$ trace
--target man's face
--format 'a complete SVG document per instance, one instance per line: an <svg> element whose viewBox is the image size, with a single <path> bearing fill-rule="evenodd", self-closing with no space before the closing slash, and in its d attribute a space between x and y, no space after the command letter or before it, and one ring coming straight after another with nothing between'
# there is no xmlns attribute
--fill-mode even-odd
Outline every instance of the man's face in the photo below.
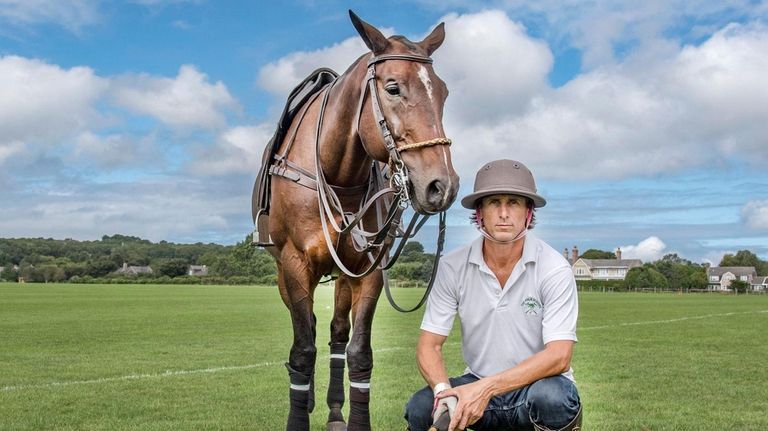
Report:
<svg viewBox="0 0 768 431"><path fill-rule="evenodd" d="M492 195L482 199L481 203L480 212L486 232L499 241L511 241L524 229L528 211L525 197L514 195Z"/></svg>

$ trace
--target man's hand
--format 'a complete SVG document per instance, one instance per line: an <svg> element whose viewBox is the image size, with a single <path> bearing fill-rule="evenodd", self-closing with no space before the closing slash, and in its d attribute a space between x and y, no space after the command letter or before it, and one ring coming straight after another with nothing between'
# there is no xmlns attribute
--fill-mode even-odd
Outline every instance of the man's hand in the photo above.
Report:
<svg viewBox="0 0 768 431"><path fill-rule="evenodd" d="M433 422L437 420L441 415L447 411L450 417L453 417L458 399L454 396L443 398L438 398L439 394L451 388L450 383L438 383L434 388L434 394L435 398L432 418L433 416Z"/></svg>
<svg viewBox="0 0 768 431"><path fill-rule="evenodd" d="M457 398L458 400L454 410L451 414L451 422L448 429L449 431L466 429L466 427L475 423L482 417L491 397L490 393L487 389L486 381L480 380L475 382L442 391L436 395L436 399L441 400L451 398Z"/></svg>

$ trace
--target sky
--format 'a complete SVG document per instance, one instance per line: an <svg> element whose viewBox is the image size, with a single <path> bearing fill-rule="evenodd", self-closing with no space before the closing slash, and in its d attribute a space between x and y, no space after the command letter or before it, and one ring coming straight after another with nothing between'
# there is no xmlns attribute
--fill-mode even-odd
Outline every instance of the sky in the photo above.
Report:
<svg viewBox="0 0 768 431"><path fill-rule="evenodd" d="M329 67L341 72L367 49L349 21L348 8L387 34L401 34L417 42L443 21L447 39L434 54L434 69L450 89L443 120L463 196L471 191L476 170L487 161L506 157L524 162L534 173L539 191L549 202L537 212L536 234L555 248L623 250L623 256L652 261L672 252L696 262L718 263L723 254L748 249L768 260L768 2L747 0L583 1L561 0L524 1L402 0L387 2L289 0L278 2L179 0L0 0L0 236L93 239L117 233L159 241L234 244L251 232L250 196L264 146L273 132L288 92L316 67ZM477 236L458 200L448 212L447 249L455 248ZM431 223L418 236L428 250L434 250L435 226Z"/></svg>

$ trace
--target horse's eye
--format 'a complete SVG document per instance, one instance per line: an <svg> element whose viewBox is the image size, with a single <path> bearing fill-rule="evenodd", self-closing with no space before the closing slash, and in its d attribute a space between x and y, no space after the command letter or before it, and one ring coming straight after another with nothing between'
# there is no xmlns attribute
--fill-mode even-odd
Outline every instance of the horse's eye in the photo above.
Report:
<svg viewBox="0 0 768 431"><path fill-rule="evenodd" d="M399 87L396 83L392 83L385 86L385 92L386 90L388 94L395 96L400 95L400 91Z"/></svg>

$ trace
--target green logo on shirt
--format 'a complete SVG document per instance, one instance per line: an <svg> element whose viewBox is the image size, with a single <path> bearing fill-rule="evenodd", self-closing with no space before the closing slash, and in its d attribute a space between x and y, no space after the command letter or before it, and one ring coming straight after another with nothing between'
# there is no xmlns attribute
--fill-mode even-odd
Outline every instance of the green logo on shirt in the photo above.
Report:
<svg viewBox="0 0 768 431"><path fill-rule="evenodd" d="M529 314L538 315L538 312L543 308L539 300L533 297L529 296L530 297L525 298L521 304L521 308L522 308L525 314Z"/></svg>

